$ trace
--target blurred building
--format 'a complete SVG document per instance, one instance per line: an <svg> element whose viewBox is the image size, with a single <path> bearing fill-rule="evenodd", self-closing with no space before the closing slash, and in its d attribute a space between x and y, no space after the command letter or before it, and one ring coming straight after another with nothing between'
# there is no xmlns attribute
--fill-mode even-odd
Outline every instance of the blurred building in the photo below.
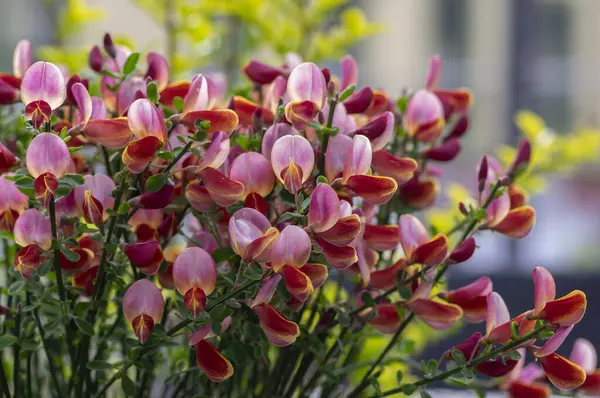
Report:
<svg viewBox="0 0 600 398"><path fill-rule="evenodd" d="M530 109L542 115L549 125L559 131L586 126L600 126L597 108L600 101L600 25L596 22L600 11L600 0L355 0L367 13L371 20L382 22L384 32L364 42L356 51L360 64L360 82L383 88L397 96L405 87L422 87L429 58L434 53L440 53L443 59L441 87L468 86L473 90L476 102L472 111L472 127L461 158L447 174L447 180L457 180L470 187L475 163L483 152L490 152L501 143L515 143L519 137L511 121L516 109ZM469 268L487 272L491 268L520 267L530 270L533 260L552 268L591 264L600 256L600 247L594 243L600 239L600 213L596 204L600 198L599 170L591 168L574 179L553 182L550 192L533 200L538 213L538 224L529 238L517 243L491 236L482 239L482 249L474 260L479 265ZM0 38L0 70L10 70L12 50L19 39L27 37L36 45L52 43L56 20L55 9L42 5L49 2L42 0L4 1L4 12L0 14L3 34ZM150 17L138 9L131 0L88 0L88 4L105 8L105 19L93 24L76 40L84 44L98 42L105 31L128 36L143 50L164 48L164 35L160 26Z"/></svg>
<svg viewBox="0 0 600 398"><path fill-rule="evenodd" d="M600 12L600 1L594 0L363 0L362 4L370 19L384 23L385 32L364 42L358 53L361 60L361 83L369 83L398 94L406 87L422 87L431 54L438 53L443 57L441 87L470 87L475 97L470 134L457 167L449 171L448 178L472 185L474 165L483 152L491 152L501 143L516 143L519 135L512 122L516 109L529 109L543 116L549 126L559 131L599 126L600 81L597 70L600 66L600 27L596 20ZM558 269L596 263L600 250L595 243L600 237L598 201L600 197L598 169L592 167L575 178L553 182L550 192L533 200L538 216L538 224L530 236L522 241L514 242L491 236L482 238L482 249L474 259L476 272L487 272L492 268L519 267L529 270L535 263Z"/></svg>

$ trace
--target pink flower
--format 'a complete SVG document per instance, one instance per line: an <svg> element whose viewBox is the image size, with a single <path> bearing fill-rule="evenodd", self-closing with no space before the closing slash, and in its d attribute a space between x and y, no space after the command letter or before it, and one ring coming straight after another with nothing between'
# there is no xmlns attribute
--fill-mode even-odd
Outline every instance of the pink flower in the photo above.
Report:
<svg viewBox="0 0 600 398"><path fill-rule="evenodd" d="M173 265L173 278L175 286L180 293L184 295L184 302L187 309L196 317L203 311L206 305L206 298L215 290L217 276L216 265L210 255L203 249L196 247L189 247L179 254Z"/></svg>
<svg viewBox="0 0 600 398"><path fill-rule="evenodd" d="M132 324L135 334L143 345L146 342L150 335L154 326L160 322L164 311L164 300L161 292L157 286L149 280L145 279L141 279L133 283L128 289L123 298L123 313L126 319Z"/></svg>
<svg viewBox="0 0 600 398"><path fill-rule="evenodd" d="M51 249L52 237L50 220L44 216L36 209L30 209L23 212L16 221L14 228L14 237L17 244L23 247L34 244L45 250Z"/></svg>

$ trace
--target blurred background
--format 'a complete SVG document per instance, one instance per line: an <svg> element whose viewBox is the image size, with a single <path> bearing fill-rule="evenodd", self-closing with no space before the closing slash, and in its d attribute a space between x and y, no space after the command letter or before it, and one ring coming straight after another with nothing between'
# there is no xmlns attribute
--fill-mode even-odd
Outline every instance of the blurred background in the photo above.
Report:
<svg viewBox="0 0 600 398"><path fill-rule="evenodd" d="M369 0L357 1L323 0L314 2L299 0L264 1L258 0L1 0L0 71L11 71L12 49L21 38L30 39L35 47L45 46L37 56L74 67L85 65L90 44L100 44L104 33L109 32L140 51L155 50L168 54L176 71L227 70L231 81L245 82L234 71L251 57L281 63L286 51L296 51L335 72L339 69L337 60L347 51L356 57L360 66L359 83L384 89L393 96L399 96L406 88L423 86L429 58L436 52L442 56L441 87L469 87L474 93L475 103L470 113L471 127L460 158L445 168L439 204L444 204L444 183L455 181L473 190L475 165L483 153L495 153L500 144L516 145L522 135L513 120L517 110L530 110L540 115L549 127L543 131L549 137L600 127L600 80L598 72L600 68L600 0ZM600 167L591 162L568 176L553 175L531 200L537 212L537 225L527 238L519 241L488 234L477 240L481 247L470 262L453 270L451 285L459 286L473 280L477 274L492 274L495 289L502 294L516 315L532 303L530 271L535 265L544 265L557 275L559 295L578 287L586 292L591 303L595 301L597 278L589 276L600 271ZM583 322L586 337L600 336L600 324L588 315ZM582 139L571 151L574 157L588 145ZM551 164L553 151L543 154ZM270 42L270 46L259 46L261 40ZM471 330L464 330L456 340Z"/></svg>

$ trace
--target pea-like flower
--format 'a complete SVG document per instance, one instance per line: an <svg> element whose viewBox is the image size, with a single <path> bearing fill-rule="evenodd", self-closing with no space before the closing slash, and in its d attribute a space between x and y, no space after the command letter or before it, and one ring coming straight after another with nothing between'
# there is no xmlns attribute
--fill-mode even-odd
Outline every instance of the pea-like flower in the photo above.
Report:
<svg viewBox="0 0 600 398"><path fill-rule="evenodd" d="M29 172L35 180L34 186L36 197L42 200L44 204L48 203L49 199L55 196L58 185L58 180L66 174L71 164L71 158L68 147L62 139L55 134L49 133L43 133L36 136L31 142L27 149L26 156L26 165Z"/></svg>
<svg viewBox="0 0 600 398"><path fill-rule="evenodd" d="M141 279L133 283L128 289L123 298L123 313L126 319L130 322L139 341L143 345L148 339L154 326L160 322L164 311L164 298L159 288L149 280L145 279Z"/></svg>
<svg viewBox="0 0 600 398"><path fill-rule="evenodd" d="M196 247L189 247L179 254L173 265L173 279L175 286L180 293L184 295L184 302L186 307L196 318L203 311L206 305L206 298L215 290L217 275L215 262L210 255L203 249Z"/></svg>
<svg viewBox="0 0 600 398"><path fill-rule="evenodd" d="M400 217L399 222L399 230L400 242L406 257L410 263L419 263L428 266L433 266L439 264L446 258L448 246L448 239L442 232L431 238L422 223L415 217L409 214L405 214Z"/></svg>
<svg viewBox="0 0 600 398"><path fill-rule="evenodd" d="M279 235L279 231L275 228L273 228L265 216L257 210L249 208L242 208L234 213L230 218L228 227L229 237L232 249L246 262L257 261L268 261L271 255L271 249L275 240Z"/></svg>
<svg viewBox="0 0 600 398"><path fill-rule="evenodd" d="M273 146L271 153L271 164L276 177L285 187L290 193L295 194L300 190L302 186L311 176L314 166L314 150L307 139L299 135L287 135L278 139Z"/></svg>
<svg viewBox="0 0 600 398"><path fill-rule="evenodd" d="M286 105L285 110L286 119L297 129L301 130L305 128L308 123L312 121L317 114L324 106L326 97L326 83L325 78L318 66L312 63L306 62L295 67L290 74L287 84L287 92L290 102Z"/></svg>
<svg viewBox="0 0 600 398"><path fill-rule="evenodd" d="M39 61L27 69L23 76L20 87L21 93L21 99L26 106L25 111L25 120L30 120L35 128L39 128L44 123L49 123L52 110L56 109L62 105L66 98L66 84L62 73L56 65L48 62Z"/></svg>

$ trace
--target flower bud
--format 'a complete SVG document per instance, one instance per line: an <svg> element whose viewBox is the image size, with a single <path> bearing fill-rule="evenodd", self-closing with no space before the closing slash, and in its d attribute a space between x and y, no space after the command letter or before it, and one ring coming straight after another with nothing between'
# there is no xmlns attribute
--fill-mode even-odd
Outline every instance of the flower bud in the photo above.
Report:
<svg viewBox="0 0 600 398"><path fill-rule="evenodd" d="M243 70L247 77L254 83L259 85L263 85L272 83L276 78L282 74L282 70L267 65L255 60L251 60L248 64L243 67Z"/></svg>
<svg viewBox="0 0 600 398"><path fill-rule="evenodd" d="M88 65L94 72L101 73L103 69L103 65L104 61L103 56L100 49L97 45L94 45L90 51L88 55Z"/></svg>
<svg viewBox="0 0 600 398"><path fill-rule="evenodd" d="M148 68L144 78L157 82L159 92L163 90L167 87L169 78L169 68L168 63L165 57L159 53L153 52L149 52L147 56L147 62Z"/></svg>
<svg viewBox="0 0 600 398"><path fill-rule="evenodd" d="M126 319L132 324L135 334L143 345L146 342L150 335L154 325L160 323L164 310L164 299L161 292L157 286L148 279L142 279L133 283L128 289L123 298L123 312Z"/></svg>
<svg viewBox="0 0 600 398"><path fill-rule="evenodd" d="M428 159L435 161L446 162L453 160L459 154L461 149L460 142L456 139L452 139L447 141L434 148L431 148L424 152L424 156Z"/></svg>
<svg viewBox="0 0 600 398"><path fill-rule="evenodd" d="M0 142L0 173L5 173L11 168L17 164L17 159L11 151L4 145Z"/></svg>
<svg viewBox="0 0 600 398"><path fill-rule="evenodd" d="M513 162L509 168L506 175L513 179L520 173L526 169L529 165L531 157L531 145L528 139L523 139L520 144L515 158Z"/></svg>
<svg viewBox="0 0 600 398"><path fill-rule="evenodd" d="M486 182L488 178L488 162L487 157L488 156L484 155L481 160L478 169L478 190L480 193L483 192L486 187Z"/></svg>
<svg viewBox="0 0 600 398"><path fill-rule="evenodd" d="M114 43L110 34L106 33L104 36L103 41L103 46L105 51L111 58L116 59L117 57L117 49Z"/></svg>

